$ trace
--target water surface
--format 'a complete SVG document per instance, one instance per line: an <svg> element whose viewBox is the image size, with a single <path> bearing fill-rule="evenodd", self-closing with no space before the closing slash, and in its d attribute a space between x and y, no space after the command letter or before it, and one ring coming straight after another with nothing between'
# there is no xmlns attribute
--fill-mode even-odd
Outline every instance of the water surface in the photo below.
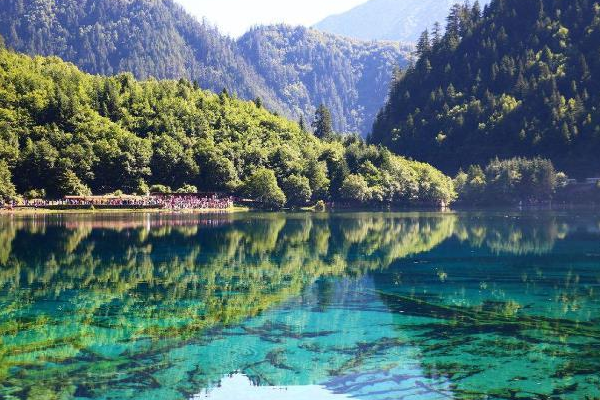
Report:
<svg viewBox="0 0 600 400"><path fill-rule="evenodd" d="M255 214L206 216L170 214L13 216L0 218L0 399L222 399L371 400L400 399L600 399L600 216L585 212L487 213L417 213Z"/></svg>

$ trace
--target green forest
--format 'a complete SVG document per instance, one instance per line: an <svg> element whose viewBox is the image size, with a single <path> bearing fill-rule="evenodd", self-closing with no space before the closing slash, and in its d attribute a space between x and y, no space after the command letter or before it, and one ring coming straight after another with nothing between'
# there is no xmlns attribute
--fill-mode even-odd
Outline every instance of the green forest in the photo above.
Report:
<svg viewBox="0 0 600 400"><path fill-rule="evenodd" d="M104 194L120 190L126 193L147 194L150 185L165 185L174 190L192 184L201 190L222 191L257 200L272 208L306 204L319 200L339 201L357 204L438 205L451 202L455 196L452 180L433 167L396 156L384 148L366 144L359 137L335 135L328 126L325 137L319 138L300 125L273 114L258 101L241 101L225 91L218 95L202 90L188 80L136 81L130 73L107 77L89 75L55 57L31 57L3 49L0 53L0 194L5 200L16 196L57 198L65 195Z"/></svg>
<svg viewBox="0 0 600 400"><path fill-rule="evenodd" d="M486 205L491 204L496 205L535 204L546 203L552 200L559 190L561 195L567 184L567 177L564 173L556 171L553 164L550 160L538 158L531 159L519 158L500 160L496 158L486 166L472 165L466 171L460 170L454 180L454 185L459 197L458 198L459 203L469 205Z"/></svg>
<svg viewBox="0 0 600 400"><path fill-rule="evenodd" d="M516 156L532 158L538 156L549 159L560 169L577 178L597 176L600 171L600 86L600 4L592 0L495 0L482 11L478 4L456 5L447 19L446 32L438 25L430 32L425 30L417 45L418 62L397 76L391 89L389 102L378 115L370 141L388 146L399 154L428 162L445 172L455 174L461 167L465 170L472 164L485 165L496 157L506 159Z"/></svg>
<svg viewBox="0 0 600 400"><path fill-rule="evenodd" d="M237 40L227 37L206 21L198 21L172 0L5 0L0 3L0 34L4 36L10 48L30 55L57 56L76 65L84 72L106 75L130 72L138 79L185 79L198 82L200 87L217 92L224 88L248 101L259 96L267 107L291 119L310 118L320 103L326 103L331 110L334 128L339 132L356 132L366 135L370 130L378 110L383 106L395 66L405 67L411 47L390 42L362 42L301 27L292 27L284 25L255 27Z"/></svg>
<svg viewBox="0 0 600 400"><path fill-rule="evenodd" d="M453 6L445 30L439 25L423 33L416 47L416 62L403 71L395 66L406 50L398 44L353 41L301 27L275 26L254 28L234 42L204 22L198 22L170 0L122 2L60 0L28 3L14 0L0 8L1 32L6 33L6 48L0 52L0 197L6 201L17 196L55 198L75 194L148 193L150 189L219 191L250 199L272 208L306 206L322 200L347 205L447 205L454 201L471 205L535 203L549 202L568 181L563 171L576 178L595 176L600 168L600 120L596 71L600 70L600 7L589 0L495 0L482 10L478 3ZM367 143L356 135L334 133L365 128L381 103L388 80L393 79L388 102L379 113ZM115 38L129 36L135 30L142 42L122 43ZM21 55L15 49L31 54L56 54L62 58ZM281 115L297 117L297 124ZM84 20L86 29L74 30Z"/></svg>

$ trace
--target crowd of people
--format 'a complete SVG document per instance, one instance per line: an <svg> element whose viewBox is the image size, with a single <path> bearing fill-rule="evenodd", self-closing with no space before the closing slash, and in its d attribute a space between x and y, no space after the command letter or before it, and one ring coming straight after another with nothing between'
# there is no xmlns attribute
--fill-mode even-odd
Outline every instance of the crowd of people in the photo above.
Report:
<svg viewBox="0 0 600 400"><path fill-rule="evenodd" d="M192 195L184 195L182 196L173 196L155 197L159 203L163 205L163 208L178 210L179 209L224 209L233 207L233 197L220 197L216 195L208 196L205 197Z"/></svg>
<svg viewBox="0 0 600 400"><path fill-rule="evenodd" d="M220 210L233 207L234 202L232 197L222 197L215 194L213 195L155 195L139 197L138 196L116 197L105 196L77 197L69 197L59 200L45 200L41 199L27 200L18 203L14 201L3 206L10 209L19 207L32 208L81 208L90 207L113 208L138 208L180 210L190 210L203 209Z"/></svg>

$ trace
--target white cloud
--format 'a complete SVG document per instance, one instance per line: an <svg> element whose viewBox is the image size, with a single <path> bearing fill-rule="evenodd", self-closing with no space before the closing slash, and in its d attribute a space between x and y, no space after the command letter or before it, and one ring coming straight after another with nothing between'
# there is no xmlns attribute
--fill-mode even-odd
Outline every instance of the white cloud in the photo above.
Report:
<svg viewBox="0 0 600 400"><path fill-rule="evenodd" d="M209 21L217 25L222 32L234 36L239 36L254 25L279 23L283 22L292 25L311 25L332 14L343 12L367 0L232 0L174 0L182 5L192 14L200 18L204 17Z"/></svg>

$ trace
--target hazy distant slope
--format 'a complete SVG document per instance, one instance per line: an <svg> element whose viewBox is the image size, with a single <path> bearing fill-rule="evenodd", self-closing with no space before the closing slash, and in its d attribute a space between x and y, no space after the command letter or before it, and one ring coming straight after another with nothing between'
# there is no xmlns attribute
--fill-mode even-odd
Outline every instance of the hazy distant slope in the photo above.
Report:
<svg viewBox="0 0 600 400"><path fill-rule="evenodd" d="M315 28L323 31L363 40L393 40L407 42L415 42L423 30L430 27L436 22L444 22L452 5L461 0L371 0L344 13L331 16L316 24ZM481 4L487 4L490 0L481 0Z"/></svg>
<svg viewBox="0 0 600 400"><path fill-rule="evenodd" d="M366 43L320 34L310 30L285 27L255 29L237 42L220 34L217 29L192 17L171 0L2 0L0 4L0 32L9 47L29 54L55 55L74 63L86 72L107 75L129 71L139 78L185 78L197 81L201 87L219 92L224 88L245 99L260 97L267 107L295 120L302 116L309 122L315 109L322 101L333 109L334 125L337 130L367 133L378 108L384 104L394 64L405 65L407 52L396 45Z"/></svg>
<svg viewBox="0 0 600 400"><path fill-rule="evenodd" d="M330 107L338 130L368 132L377 113L388 92L392 73L396 65L404 66L406 62L403 54L407 54L410 50L403 49L396 43L380 43L356 41L302 27L293 27L278 25L253 29L238 40L240 50L247 60L265 80L268 86L274 90L279 98L286 99L297 115L312 115L317 104L324 103Z"/></svg>

